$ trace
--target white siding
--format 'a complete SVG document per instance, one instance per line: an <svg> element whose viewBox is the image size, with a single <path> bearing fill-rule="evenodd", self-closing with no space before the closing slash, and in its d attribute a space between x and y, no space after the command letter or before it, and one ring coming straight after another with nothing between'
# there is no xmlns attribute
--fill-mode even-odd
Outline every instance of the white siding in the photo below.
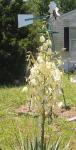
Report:
<svg viewBox="0 0 76 150"><path fill-rule="evenodd" d="M76 18L75 20L76 16L76 10L72 11L63 15L56 20L52 20L52 24L50 20L50 23L52 30L58 32L58 34L53 34L53 45L55 46L52 46L56 49L54 50L62 50L60 49L64 48L64 27L69 27L76 26Z"/></svg>
<svg viewBox="0 0 76 150"><path fill-rule="evenodd" d="M60 49L64 48L64 27L69 27L69 32L70 30L69 35L69 39L70 37L69 42L69 46L70 46L70 42L72 38L74 41L73 41L71 46L72 46L72 48L70 47L70 48L69 52L65 52L62 54L63 58L64 61L66 65L65 65L66 67L69 61L70 65L72 64L72 66L74 66L73 64L76 64L76 51L74 49L76 46L75 42L76 36L76 10L74 10L70 12L63 15L56 20L55 19L51 25L51 20L50 22L52 30L58 32L58 34L53 34L53 38L54 42L53 42L55 50L62 50ZM73 49L74 50L74 54L72 50Z"/></svg>
<svg viewBox="0 0 76 150"><path fill-rule="evenodd" d="M56 49L54 50L61 50L64 46L64 31L63 20L58 18L58 19L54 21L52 28L53 32L54 31L59 33L54 33L53 36L53 42L54 46L52 46Z"/></svg>

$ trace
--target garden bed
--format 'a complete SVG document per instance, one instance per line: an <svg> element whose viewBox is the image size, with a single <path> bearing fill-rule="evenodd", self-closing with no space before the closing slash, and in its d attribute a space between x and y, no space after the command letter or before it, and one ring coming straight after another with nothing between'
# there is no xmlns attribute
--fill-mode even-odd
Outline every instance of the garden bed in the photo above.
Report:
<svg viewBox="0 0 76 150"><path fill-rule="evenodd" d="M57 117L66 119L68 121L75 121L76 119L76 107L71 107L67 109L63 108L55 107L53 111L54 113ZM16 110L15 112L19 115L21 114L25 114L28 115L26 114L33 116L38 116L38 114L34 111L36 110L31 109L33 110L29 110L29 107L27 105L23 105L21 106L17 109ZM71 118L72 120L70 120ZM47 113L46 112L46 114L47 114ZM74 118L75 119L73 119L73 118Z"/></svg>
<svg viewBox="0 0 76 150"><path fill-rule="evenodd" d="M57 106L54 110L54 112L58 117L66 119L67 121L75 121L76 119L76 107L71 107L67 109L63 108L57 108ZM71 120L71 119L72 119L73 120Z"/></svg>

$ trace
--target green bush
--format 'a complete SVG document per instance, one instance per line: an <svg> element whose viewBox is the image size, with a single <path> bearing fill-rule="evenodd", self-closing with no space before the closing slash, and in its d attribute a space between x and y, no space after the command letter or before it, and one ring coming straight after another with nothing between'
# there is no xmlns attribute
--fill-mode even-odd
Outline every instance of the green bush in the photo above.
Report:
<svg viewBox="0 0 76 150"><path fill-rule="evenodd" d="M15 80L19 80L19 82L22 82L22 79L24 79L26 73L27 65L26 59L27 53L27 51L32 51L32 53L36 53L36 47L37 47L39 43L38 41L38 37L37 32L38 28L40 25L36 23L32 26L32 25L30 26L18 29L18 23L17 18L18 14L25 14L30 12L31 11L29 5L25 2L22 1L24 0L14 0L16 1L10 0L8 1L4 0L0 0L0 84L7 83L14 83ZM33 3L31 6L32 7Z"/></svg>

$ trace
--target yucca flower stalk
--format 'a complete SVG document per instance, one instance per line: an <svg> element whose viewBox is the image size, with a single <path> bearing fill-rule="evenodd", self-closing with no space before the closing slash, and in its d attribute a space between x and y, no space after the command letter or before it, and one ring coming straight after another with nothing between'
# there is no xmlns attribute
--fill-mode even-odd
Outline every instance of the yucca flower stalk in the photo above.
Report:
<svg viewBox="0 0 76 150"><path fill-rule="evenodd" d="M60 57L57 53L53 53L51 47L52 49L52 43L50 39L48 37L47 41L43 35L42 37L41 35L40 40L42 44L39 48L39 52L37 58L37 59L30 70L30 74L28 78L29 90L29 98L28 98L30 101L30 110L33 110L38 113L41 117L41 146L42 150L44 149L44 130L45 120L45 116L49 114L50 110L57 100L59 95L59 91L61 88L61 78L62 74L58 68L58 65L59 67L61 60L60 62Z"/></svg>

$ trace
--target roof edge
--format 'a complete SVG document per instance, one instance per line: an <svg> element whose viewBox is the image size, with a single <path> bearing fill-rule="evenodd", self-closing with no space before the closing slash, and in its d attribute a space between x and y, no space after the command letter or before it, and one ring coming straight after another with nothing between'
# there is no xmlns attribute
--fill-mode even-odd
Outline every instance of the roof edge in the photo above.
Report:
<svg viewBox="0 0 76 150"><path fill-rule="evenodd" d="M67 17L68 15L76 13L76 9L73 10L68 12L61 15L63 17Z"/></svg>

